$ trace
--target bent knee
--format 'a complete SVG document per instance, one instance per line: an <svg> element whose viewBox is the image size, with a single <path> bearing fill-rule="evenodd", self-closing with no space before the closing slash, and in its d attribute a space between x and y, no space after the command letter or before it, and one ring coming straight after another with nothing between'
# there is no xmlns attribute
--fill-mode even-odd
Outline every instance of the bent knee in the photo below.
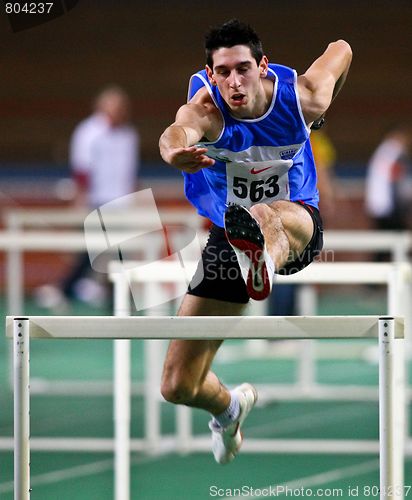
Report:
<svg viewBox="0 0 412 500"><path fill-rule="evenodd" d="M194 401L198 391L198 388L190 380L183 377L175 376L170 377L163 377L161 388L161 393L165 400L172 403L177 404L189 404Z"/></svg>
<svg viewBox="0 0 412 500"><path fill-rule="evenodd" d="M262 229L269 227L273 229L278 230L283 229L282 212L283 207L281 204L280 206L276 204L278 202L274 202L270 205L264 204L263 203L254 205L249 210L252 215L258 222Z"/></svg>
<svg viewBox="0 0 412 500"><path fill-rule="evenodd" d="M275 211L274 206L273 208L267 204L262 203L258 203L260 204L253 205L249 210L252 215L259 220L260 218L271 215L269 216L273 217L273 211Z"/></svg>

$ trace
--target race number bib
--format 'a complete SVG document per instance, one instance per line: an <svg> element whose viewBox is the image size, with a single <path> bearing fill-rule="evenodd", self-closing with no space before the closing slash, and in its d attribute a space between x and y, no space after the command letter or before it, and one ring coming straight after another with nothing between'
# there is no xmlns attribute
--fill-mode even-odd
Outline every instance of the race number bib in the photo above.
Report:
<svg viewBox="0 0 412 500"><path fill-rule="evenodd" d="M271 161L249 162L231 162L226 164L227 180L227 203L234 203L249 207L258 203L269 203L276 200L289 200L289 187L288 170L293 162L276 162L276 159Z"/></svg>

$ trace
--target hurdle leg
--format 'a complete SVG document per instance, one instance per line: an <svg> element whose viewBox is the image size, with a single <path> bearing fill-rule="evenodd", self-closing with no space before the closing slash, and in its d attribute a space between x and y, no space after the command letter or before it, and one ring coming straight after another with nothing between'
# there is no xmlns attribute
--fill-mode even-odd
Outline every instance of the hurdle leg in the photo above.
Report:
<svg viewBox="0 0 412 500"><path fill-rule="evenodd" d="M316 340L312 339L306 339L301 342L300 347L297 378L297 384L305 394L312 394L316 384ZM300 285L297 290L298 314L304 316L309 315L316 315L317 307L317 293L314 286L306 285Z"/></svg>
<svg viewBox="0 0 412 500"><path fill-rule="evenodd" d="M145 372L144 393L145 437L147 449L150 453L158 453L161 447L161 403L159 391L161 375L160 370L162 363L162 343L158 340L144 340L144 354Z"/></svg>
<svg viewBox="0 0 412 500"><path fill-rule="evenodd" d="M23 303L24 273L23 252L17 247L8 249L6 256L6 284L7 306L8 313L11 315L19 315L23 314ZM11 348L8 352L9 367L8 374L8 380L10 389L13 389L13 353ZM18 228L13 226L10 228L16 233Z"/></svg>
<svg viewBox="0 0 412 500"><path fill-rule="evenodd" d="M161 399L159 391L161 378L162 354L162 343L157 340L144 340L144 358L145 370L144 393L144 424L146 445L149 453L155 454L160 451L162 442L161 435ZM158 298L162 293L161 284L157 283L146 283L144 289L145 297L149 306L146 312L147 316L156 315L156 309L153 305L158 303Z"/></svg>
<svg viewBox="0 0 412 500"><path fill-rule="evenodd" d="M131 340L117 339L112 342L114 342L114 429L115 445L114 456L115 460L114 477L115 500L130 500L130 433L131 411ZM115 316L121 317L130 315L130 306L129 283L124 273L119 273L114 282L114 310Z"/></svg>
<svg viewBox="0 0 412 500"><path fill-rule="evenodd" d="M30 432L29 395L29 320L26 318L15 318L13 323L14 363L14 431L15 450L14 455L14 500L29 500L30 496Z"/></svg>
<svg viewBox="0 0 412 500"><path fill-rule="evenodd" d="M23 251L18 246L8 249L6 256L6 260L7 264L6 268L7 298L7 305L9 314L17 314L15 315L23 314L24 300L24 295L23 291L24 287L24 272ZM19 228L14 224L9 229L12 234L19 234Z"/></svg>
<svg viewBox="0 0 412 500"><path fill-rule="evenodd" d="M403 414L399 415L399 407L398 400L403 398L402 380L395 377L395 366L400 357L395 355L396 348L395 343L395 322L393 318L379 318L379 431L380 453L380 499L394 498L399 499L404 499L403 490Z"/></svg>
<svg viewBox="0 0 412 500"><path fill-rule="evenodd" d="M405 316L405 340L401 339L395 339L393 346L393 374L396 391L393 401L394 406L393 410L394 448L398 450L394 457L395 461L393 468L395 476L394 481L394 485L400 485L396 490L393 498L403 498L404 472L404 459L405 445L408 435L406 423L408 415L408 401L406 397L406 368L405 349L407 345L408 333L408 312L410 308L409 295L409 272L403 263L398 263L390 272L388 284L388 311L391 316Z"/></svg>
<svg viewBox="0 0 412 500"><path fill-rule="evenodd" d="M189 451L191 442L193 438L192 427L192 409L188 407L181 405L177 405L176 410L177 450L181 453L186 453Z"/></svg>

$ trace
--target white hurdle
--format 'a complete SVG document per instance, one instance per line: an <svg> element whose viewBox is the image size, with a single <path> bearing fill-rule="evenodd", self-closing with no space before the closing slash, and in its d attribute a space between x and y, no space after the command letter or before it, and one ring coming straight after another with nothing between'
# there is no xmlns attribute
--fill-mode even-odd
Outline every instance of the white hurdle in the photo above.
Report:
<svg viewBox="0 0 412 500"><path fill-rule="evenodd" d="M387 289L387 313L391 315L401 315L407 317L407 326L409 325L410 313L412 270L410 264L404 263L395 264L391 263L368 263L360 262L334 263L313 263L302 271L290 276L276 276L276 285L296 283L306 286L316 284L332 285L359 284L368 284L385 285ZM115 290L123 289L121 295L123 302L122 309L130 308L130 295L128 291L131 284L138 283L152 287L158 285L154 292L160 295L162 284L171 283L186 283L187 275L191 276L196 268L197 263L185 263L185 269L178 262L170 261L162 261L154 264L147 264L143 262L127 262L127 271L121 272L122 266L115 262L109 266L111 279L114 283ZM298 383L294 384L276 385L270 384L262 385L258 387L261 400L286 399L307 399L376 400L378 395L373 387L355 386L342 387L337 395L334 386L316 383L314 377L313 363L308 367L304 362L303 367L299 365ZM155 431L156 421L160 427L158 411L154 411L145 417L152 436L157 436L160 440L160 433ZM145 374L146 384L153 379L153 362L149 364ZM157 359L157 365L162 362L160 352ZM155 379L154 386L159 382ZM147 288L143 288L144 294Z"/></svg>
<svg viewBox="0 0 412 500"><path fill-rule="evenodd" d="M73 229L83 224L87 211L67 209L60 210L40 209L27 211L26 209L11 209L4 212L3 217L6 230L0 232L0 252L6 253L6 281L7 309L10 314L22 314L24 310L24 252L53 252L57 253L82 252L87 249L83 230ZM372 231L339 231L325 231L325 251L348 251L367 252L380 250L390 252L394 261L402 262L406 260L412 245L412 232ZM111 384L107 381L85 381L81 383L72 380L60 381L50 381L40 379L32 381L32 391L39 393L52 393L57 394L68 393L111 394ZM207 240L207 234L200 230L201 220L193 211L182 209L163 209L159 212L163 224L185 226L187 230L196 230L200 240ZM126 240L134 235L124 230L128 227L136 227L137 222L132 212L113 213L108 220L111 226L119 225L119 230L116 234L117 241ZM156 248L156 238L151 245L145 238L143 242L134 241L133 245L140 258L154 259L152 248ZM309 348L302 355L302 380L306 380L306 386L310 383L311 358ZM96 233L95 237L88 235L88 245L91 250L101 250L101 235ZM303 290L307 299L314 301L315 297L309 286L305 286ZM169 233L173 247L179 248L179 235L174 235L175 241ZM146 214L138 224L144 226L151 223ZM299 310L299 314L315 314L313 310ZM4 438L0 437L0 445L4 442ZM56 231L56 226L65 230ZM138 392L141 389L135 386Z"/></svg>
<svg viewBox="0 0 412 500"><path fill-rule="evenodd" d="M394 376L394 361L395 339L404 339L404 320L400 317L357 316L291 317L106 317L54 317L48 316L18 317L8 316L6 322L6 335L13 337L14 351L15 401L14 412L15 430L15 500L30 500L30 379L29 372L30 338L55 339L140 339L201 338L205 339L254 338L278 339L345 338L378 338L379 347L380 429L380 472L381 498L403 498L403 446L404 428L398 423L403 423L403 419L397 420L395 400L403 398L404 387L401 379ZM127 487L115 500L129 500L129 491ZM388 496L388 491L400 492L399 496ZM254 451L268 451L260 448Z"/></svg>
<svg viewBox="0 0 412 500"><path fill-rule="evenodd" d="M411 266L406 263L399 264L383 263L314 263L299 273L291 276L276 276L277 283L332 284L379 284L387 286L388 312L392 315L407 315L411 296ZM161 283L178 283L187 280L187 274L192 275L196 267L196 263L185 263L185 268L173 261L162 261L155 264L140 262L127 262L127 271L120 272L123 267L114 261L109 267L117 295L123 302L122 309L130 307L130 297L129 288L132 283L141 283L152 288L157 285L157 292L161 291ZM266 439L264 440L246 440L244 451L264 452L331 453L376 453L380 443L366 440L296 440ZM373 388L352 386L342 387L337 395L336 388L318 384L302 387L299 383L294 385L264 384L257 385L259 393L266 400L298 399L311 397L317 399L376 400L379 396L378 391ZM160 409L161 399L158 393L159 378L154 367L162 363L161 355L156 345L150 348L150 340L146 351L151 353L150 363L146 359L145 382L146 386L145 415L145 433L147 442L153 451L161 452L165 450L165 441L169 438L160 434ZM179 406L177 410L177 435L175 451L203 451L208 449L208 443L201 437L191 435L190 408ZM397 398L397 408L398 429L404 429L405 401L403 396ZM404 378L404 353L398 350L396 363L397 377ZM119 425L123 418L121 413L115 416L115 425ZM399 446L404 447L406 434L398 438ZM406 439L406 447L412 449L412 440ZM398 475L403 475L403 467L398 463Z"/></svg>

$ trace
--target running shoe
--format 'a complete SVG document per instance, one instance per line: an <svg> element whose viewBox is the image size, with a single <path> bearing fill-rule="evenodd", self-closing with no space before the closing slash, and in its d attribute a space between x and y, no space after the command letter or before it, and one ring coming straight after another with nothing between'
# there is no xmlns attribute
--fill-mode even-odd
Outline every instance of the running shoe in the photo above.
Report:
<svg viewBox="0 0 412 500"><path fill-rule="evenodd" d="M247 209L240 205L230 204L225 213L225 226L226 236L230 244L236 253L249 296L255 300L263 300L269 296L272 286L274 271L274 264L266 249L264 237L256 220Z"/></svg>
<svg viewBox="0 0 412 500"><path fill-rule="evenodd" d="M240 428L247 416L254 406L257 400L257 391L251 384L245 383L234 389L239 399L240 409L240 413L237 421L225 428L220 427L214 419L209 422L209 427L212 432L212 448L215 460L220 464L225 464L230 462L234 459L242 444L243 438Z"/></svg>

